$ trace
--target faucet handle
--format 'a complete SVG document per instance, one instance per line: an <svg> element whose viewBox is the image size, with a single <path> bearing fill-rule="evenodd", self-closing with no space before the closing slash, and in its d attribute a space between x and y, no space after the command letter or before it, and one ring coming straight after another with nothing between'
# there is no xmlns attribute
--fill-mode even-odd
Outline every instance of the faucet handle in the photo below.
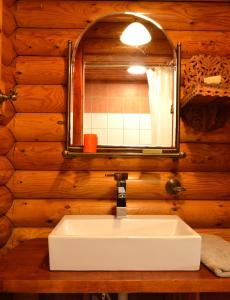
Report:
<svg viewBox="0 0 230 300"><path fill-rule="evenodd" d="M171 194L175 194L174 195L178 193L182 192L186 190L183 186L182 188L180 181L174 178L170 178L172 179L169 179L165 186L166 188L167 193Z"/></svg>
<svg viewBox="0 0 230 300"><path fill-rule="evenodd" d="M128 173L114 173L114 179L117 181L124 181L128 179Z"/></svg>
<svg viewBox="0 0 230 300"><path fill-rule="evenodd" d="M107 177L113 176L116 181L123 181L128 179L128 173L120 173L116 172L116 173L105 174L106 178Z"/></svg>

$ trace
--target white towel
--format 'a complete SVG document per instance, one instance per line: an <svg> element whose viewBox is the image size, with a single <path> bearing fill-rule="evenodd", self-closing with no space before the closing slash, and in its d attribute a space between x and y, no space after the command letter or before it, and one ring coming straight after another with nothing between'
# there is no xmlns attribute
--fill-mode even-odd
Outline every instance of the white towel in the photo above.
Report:
<svg viewBox="0 0 230 300"><path fill-rule="evenodd" d="M204 264L218 276L221 277L230 277L230 242L227 241L220 237L214 235L202 234L201 233L202 238L202 242L201 259L202 263Z"/></svg>

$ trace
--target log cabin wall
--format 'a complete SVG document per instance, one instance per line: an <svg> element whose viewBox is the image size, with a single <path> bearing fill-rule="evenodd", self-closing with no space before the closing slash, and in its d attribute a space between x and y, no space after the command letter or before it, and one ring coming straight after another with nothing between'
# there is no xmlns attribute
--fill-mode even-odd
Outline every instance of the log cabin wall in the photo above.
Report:
<svg viewBox="0 0 230 300"><path fill-rule="evenodd" d="M14 136L16 142L7 155L15 170L5 186L14 195L14 202L6 215L15 227L6 246L13 247L23 240L39 237L46 237L64 214L113 214L115 210L115 183L112 177L106 177L105 174L115 171L129 171L129 179L127 183L127 205L129 214L178 214L189 224L200 232L214 233L230 239L230 123L229 117L224 127L206 133L194 131L181 121L181 150L187 153L186 158L176 161L169 159L133 158L86 158L64 159L62 155L65 137L66 81L66 67L67 39L75 40L88 24L97 18L112 12L134 11L147 13L163 26L174 43L181 42L183 65L192 56L198 54L208 54L224 56L229 55L230 39L230 21L229 17L230 5L228 1L189 1L155 2L98 1L40 1L18 0L14 6L14 15L17 25L14 40L14 48L17 54L15 62L16 67L15 76L18 99L14 104L16 113L7 126ZM170 177L177 177L187 190L174 198L165 192L165 184Z"/></svg>
<svg viewBox="0 0 230 300"><path fill-rule="evenodd" d="M13 174L14 170L13 166L7 156L7 154L14 144L14 138L7 125L13 117L15 113L14 106L9 100L0 104L0 248L7 242L12 233L13 226L10 220L6 216L7 211L11 207L13 200L13 195L6 185L7 182ZM14 75L15 67L15 61L16 53L13 44L14 33L16 28L16 24L13 13L13 7L14 1L5 0L0 2L1 10L1 48L1 59L0 80L1 78L0 87L2 92L8 94L10 89L13 89L15 85Z"/></svg>

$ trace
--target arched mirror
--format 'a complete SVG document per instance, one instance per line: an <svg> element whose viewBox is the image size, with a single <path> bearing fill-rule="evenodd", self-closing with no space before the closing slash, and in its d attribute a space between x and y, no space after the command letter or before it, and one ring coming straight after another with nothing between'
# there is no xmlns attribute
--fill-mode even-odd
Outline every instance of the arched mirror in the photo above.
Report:
<svg viewBox="0 0 230 300"><path fill-rule="evenodd" d="M179 144L179 107L180 47L174 48L159 24L144 16L132 13L112 14L99 19L87 28L74 45L69 41L68 93L67 130L66 156L85 155L151 155L180 157ZM96 149L88 151L85 147L86 137L93 140L87 142L97 143Z"/></svg>

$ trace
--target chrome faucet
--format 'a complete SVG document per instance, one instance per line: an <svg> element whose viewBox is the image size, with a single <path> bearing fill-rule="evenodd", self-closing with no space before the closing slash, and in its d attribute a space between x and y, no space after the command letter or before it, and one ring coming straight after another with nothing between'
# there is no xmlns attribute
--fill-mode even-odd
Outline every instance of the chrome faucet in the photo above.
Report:
<svg viewBox="0 0 230 300"><path fill-rule="evenodd" d="M126 181L128 178L128 173L114 173L114 178L116 181L117 182L116 187L117 191L116 200L117 200L116 213L117 218L121 218L126 217Z"/></svg>

